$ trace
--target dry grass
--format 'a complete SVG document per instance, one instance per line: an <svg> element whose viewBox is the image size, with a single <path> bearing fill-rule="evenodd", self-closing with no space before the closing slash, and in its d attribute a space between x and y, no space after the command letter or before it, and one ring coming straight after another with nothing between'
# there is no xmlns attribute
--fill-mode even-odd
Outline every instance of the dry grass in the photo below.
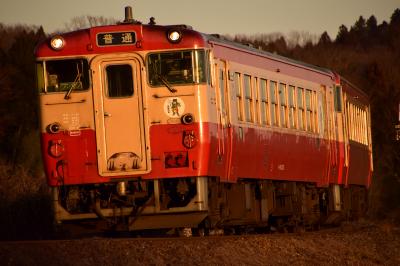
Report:
<svg viewBox="0 0 400 266"><path fill-rule="evenodd" d="M12 166L1 160L0 167L0 239L38 239L50 237L53 230L52 211L50 194L43 174L39 176L34 176L22 166Z"/></svg>

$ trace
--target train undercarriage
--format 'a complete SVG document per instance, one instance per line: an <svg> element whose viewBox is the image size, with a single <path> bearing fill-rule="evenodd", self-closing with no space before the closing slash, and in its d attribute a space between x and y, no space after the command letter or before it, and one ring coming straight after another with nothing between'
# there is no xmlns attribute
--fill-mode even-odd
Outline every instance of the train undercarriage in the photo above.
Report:
<svg viewBox="0 0 400 266"><path fill-rule="evenodd" d="M55 218L57 222L78 221L103 221L107 229L127 231L139 231L151 229L189 229L198 234L202 235L214 232L236 233L252 230L271 231L269 230L285 231L308 230L317 228L323 224L333 224L348 220L355 220L363 216L367 209L367 191L365 187L355 186L342 187L336 184L326 188L320 188L311 183L246 179L240 180L236 183L221 183L218 178L206 177L197 178L165 179L147 181L141 180L121 181L116 183L80 186L65 186L53 189Z"/></svg>

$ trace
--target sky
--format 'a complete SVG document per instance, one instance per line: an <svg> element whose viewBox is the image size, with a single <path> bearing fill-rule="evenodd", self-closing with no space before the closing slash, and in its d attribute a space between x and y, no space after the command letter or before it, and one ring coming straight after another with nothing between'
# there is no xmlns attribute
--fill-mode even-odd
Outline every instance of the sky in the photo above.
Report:
<svg viewBox="0 0 400 266"><path fill-rule="evenodd" d="M51 33L57 30L62 30L66 23L70 22L72 18L86 15L99 16L124 20L124 7L129 5L133 7L133 14L135 19L147 24L151 16L156 17L156 23L161 25L182 24L190 25L196 30L207 33L233 34L250 34L279 32L288 35L291 31L306 32L320 35L326 30L332 38L336 37L340 25L345 24L349 29L361 15L366 19L373 15L377 18L379 25L384 20L389 22L394 10L400 7L400 0L227 0L141 0L33 0L29 1L23 0L0 0L0 23L11 24L42 25L46 33Z"/></svg>

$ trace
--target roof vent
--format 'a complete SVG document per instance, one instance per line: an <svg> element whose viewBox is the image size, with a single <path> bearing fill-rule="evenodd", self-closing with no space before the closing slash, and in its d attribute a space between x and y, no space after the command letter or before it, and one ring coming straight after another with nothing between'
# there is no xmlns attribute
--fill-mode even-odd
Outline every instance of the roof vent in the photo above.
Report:
<svg viewBox="0 0 400 266"><path fill-rule="evenodd" d="M151 25L156 25L155 18L154 17L150 17L150 20L148 24Z"/></svg>

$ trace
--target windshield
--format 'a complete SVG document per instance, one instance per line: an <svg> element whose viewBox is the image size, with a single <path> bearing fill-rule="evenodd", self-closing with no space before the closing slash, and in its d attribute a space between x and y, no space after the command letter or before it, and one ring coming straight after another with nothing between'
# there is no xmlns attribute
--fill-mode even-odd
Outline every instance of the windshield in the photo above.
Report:
<svg viewBox="0 0 400 266"><path fill-rule="evenodd" d="M207 81L206 68L207 57L205 50L192 50L188 51L181 51L169 52L150 54L148 57L148 61L149 83L153 86L165 86L166 82L173 85L176 84L188 84L203 83Z"/></svg>
<svg viewBox="0 0 400 266"><path fill-rule="evenodd" d="M45 61L44 65L39 63L37 65L38 83L38 87L41 92L61 92L78 91L87 90L89 87L89 69L87 60L83 59L67 59L63 60L59 60ZM44 87L43 81L44 71L46 75L46 81Z"/></svg>

